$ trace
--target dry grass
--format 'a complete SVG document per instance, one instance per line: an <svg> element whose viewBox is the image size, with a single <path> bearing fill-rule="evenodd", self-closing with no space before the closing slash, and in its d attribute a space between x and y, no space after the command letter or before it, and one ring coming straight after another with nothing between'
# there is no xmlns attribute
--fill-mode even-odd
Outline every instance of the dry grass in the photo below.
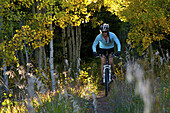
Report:
<svg viewBox="0 0 170 113"><path fill-rule="evenodd" d="M141 60L131 61L130 60L126 61L122 61L115 65L116 69L115 68L118 79L114 84L114 86L111 86L110 93L106 99L109 105L107 112L130 113L152 113L150 112L157 113L166 113L170 112L169 105L170 96L169 89L170 64L168 59L162 60L160 56L156 55L153 63L151 67L151 64L147 57ZM79 74L79 77L74 79L68 76L66 71L64 74L64 78L62 73L57 80L57 87L55 92L51 92L45 88L46 84L44 79L40 79L36 77L34 77L36 92L35 96L33 98L29 99L26 98L25 85L20 94L21 100L17 100L15 97L13 101L10 97L14 96L11 93L10 95L4 94L3 98L5 98L2 103L1 112L6 112L10 113L15 112L17 113L28 112L28 107L30 106L34 108L32 112L39 112L46 113L53 112L62 113L60 112L70 113L75 112L73 113L97 112L98 107L96 97L100 89L104 88L99 85L100 75L100 66L93 62L90 64L88 64L83 67ZM20 83L19 86L23 86Z"/></svg>

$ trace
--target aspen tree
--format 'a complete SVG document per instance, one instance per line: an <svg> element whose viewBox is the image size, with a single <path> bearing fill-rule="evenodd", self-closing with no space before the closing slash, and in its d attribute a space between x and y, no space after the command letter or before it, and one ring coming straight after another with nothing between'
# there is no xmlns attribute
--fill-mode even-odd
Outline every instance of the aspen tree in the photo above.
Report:
<svg viewBox="0 0 170 113"><path fill-rule="evenodd" d="M15 51L21 50L20 51L22 52L24 49L25 53L24 53L26 60L27 73L28 87L28 98L32 98L35 91L34 90L34 81L32 77L34 76L29 73L30 71L29 67L30 59L30 51L28 50L33 50L46 44L48 44L51 39L52 33L51 33L49 28L45 27L49 25L49 19L44 16L41 15L43 14L38 15L36 14L31 17L30 16L28 13L27 17L29 19L24 18L27 16L25 14L23 18L20 14L25 12L20 12L20 11L16 9L20 7L13 7L12 3L10 4L9 4L16 13L12 13L14 14L12 15L17 22L21 24L20 29L18 26L17 29L14 35L11 40L7 41L4 40L1 44L0 51L3 54L0 54L0 57L3 58L4 62L7 66L12 65L18 67L20 63L19 64L18 60L15 55ZM21 6L22 4L23 8L25 6L29 9L31 5L30 1L23 2L21 1L16 2ZM33 110L31 106L30 105L29 111L32 112ZM9 8L6 8L6 10L2 10L5 12ZM3 5L7 7L10 7L5 4ZM6 15L3 16L7 19ZM42 19L42 23L41 21L38 21ZM13 30L9 30L10 32ZM9 36L6 34L5 34L5 35ZM3 14L4 14L4 13L0 13Z"/></svg>
<svg viewBox="0 0 170 113"><path fill-rule="evenodd" d="M169 2L166 0L161 0L163 1L157 0L113 0L115 1L109 0L104 0L104 4L108 7L108 10L117 15L122 21L130 23L131 26L128 35L127 43L130 44L131 44L132 48L138 47L137 48L138 52L142 55L143 51L144 51L149 48L150 44L151 44L155 41L159 41L167 38L165 37L168 36L170 32L170 21L167 19L169 18L168 11Z"/></svg>
<svg viewBox="0 0 170 113"><path fill-rule="evenodd" d="M71 32L71 25L68 25L67 28L67 36L68 42L69 56L70 66L72 66L72 62L71 64L72 58L72 39L70 35L72 34L70 34Z"/></svg>
<svg viewBox="0 0 170 113"><path fill-rule="evenodd" d="M59 12L55 11L56 16L54 16L56 21L55 20L55 24L60 26L63 30L67 26L68 48L70 67L76 70L79 68L80 64L81 39L81 30L79 33L79 29L81 29L81 24L83 21L88 22L89 22L90 18L89 18L95 11L95 9L99 9L101 8L101 4L95 0L90 0L92 1L86 0L75 0L77 1L71 0L66 0L68 1L63 0L61 4L61 8ZM92 7L95 6L95 8ZM64 43L63 48L65 44ZM90 7L88 6L91 5ZM77 27L74 27L75 26Z"/></svg>
<svg viewBox="0 0 170 113"><path fill-rule="evenodd" d="M81 55L80 57L81 47L81 26L77 26L79 27L76 27L76 42L77 48L76 46L77 51L76 49L77 53L76 57L78 58L76 58L77 62L77 68L79 72L80 67Z"/></svg>
<svg viewBox="0 0 170 113"><path fill-rule="evenodd" d="M0 15L0 42L1 44L3 40L2 39L2 29L3 21L3 17L4 16ZM2 97L2 91L3 93L2 88L3 86L1 82L0 83L0 97ZM3 4L0 4L0 11L2 11L3 7L1 5ZM0 101L2 101L2 98L0 98ZM1 62L0 65L2 65ZM4 62L4 61L3 60L3 62Z"/></svg>
<svg viewBox="0 0 170 113"><path fill-rule="evenodd" d="M73 44L72 47L73 48L72 51L73 49L72 54L73 58L72 56L73 59L72 60L73 65L72 63L73 67L73 69L77 69L75 68L76 60L76 45L74 32L74 28L75 27L71 26L71 32L72 44Z"/></svg>
<svg viewBox="0 0 170 113"><path fill-rule="evenodd" d="M62 31L62 38L63 48L63 52L64 64L63 63L64 67L64 71L66 71L68 66L68 59L67 46L66 32L66 28L63 28Z"/></svg>
<svg viewBox="0 0 170 113"><path fill-rule="evenodd" d="M40 73L40 75L43 75L43 71L41 70L43 70L42 66L43 60L43 53L42 55L43 50L43 46L40 46L39 49L38 47L36 52L38 52L34 54L37 54L38 58L39 59L35 61L38 61L38 66ZM40 11L39 8L37 8L37 15L41 14L39 13L43 14L41 9ZM38 1L37 1L37 6L40 6L38 5L42 2ZM39 21L41 21L40 19ZM41 79L41 76L40 77Z"/></svg>
<svg viewBox="0 0 170 113"><path fill-rule="evenodd" d="M70 38L66 40L64 44L68 43L69 47L69 52L66 52L69 56L70 61L73 61L74 68L78 68L79 61L77 61L77 58L80 58L81 38L81 33L78 31L80 27L76 28L77 35L74 30L73 32L75 26L80 26L82 21L89 22L90 18L95 11L95 8L101 5L95 0L59 0L61 1L53 0L44 0L35 6L36 1L30 0L18 0L20 1L13 0L11 3L10 0L1 0L2 6L4 7L1 14L4 16L5 20L4 22L6 26L4 31L6 31L3 36L7 39L1 43L0 50L0 58L2 58L7 66L11 65L17 68L21 64L16 55L15 51L20 51L22 54L18 58L24 58L26 66L28 62L29 63L32 58L32 54L34 50L50 43L50 66L52 85L52 90L56 89L55 88L55 81L53 61L53 35L53 30L54 28L52 24L53 22L56 26L60 26L62 28L69 26L66 35ZM38 13L39 9L40 10L46 10L45 13ZM42 64L41 58L39 61L39 68ZM88 9L89 5L96 7L94 8ZM27 74L29 71L29 67L27 67ZM12 33L15 36L8 36ZM32 14L28 11L32 10ZM14 21L10 20L12 16L13 20ZM12 29L10 31L10 24ZM42 55L40 51L40 58ZM9 23L12 22L12 24ZM37 8L37 13L36 13ZM24 57L21 56L26 56Z"/></svg>
<svg viewBox="0 0 170 113"><path fill-rule="evenodd" d="M34 2L32 6L32 14L35 15L37 11L37 16L39 13L39 8L36 8L35 10L35 3L37 7L38 5L39 7L39 1L35 2ZM39 61L39 48L36 48L35 51L35 61ZM36 64L37 67L39 62L34 63Z"/></svg>
<svg viewBox="0 0 170 113"><path fill-rule="evenodd" d="M54 51L53 46L53 37L51 37L50 46L50 67L51 77L52 91L55 91L56 88L55 87L56 85L54 84L56 84L54 72L54 66L53 62L54 64L53 59L54 59L53 56ZM50 11L51 11L49 16L50 18L50 32L53 32L52 23L52 12L53 8L52 10L52 5L50 5ZM53 4L52 2L51 4Z"/></svg>

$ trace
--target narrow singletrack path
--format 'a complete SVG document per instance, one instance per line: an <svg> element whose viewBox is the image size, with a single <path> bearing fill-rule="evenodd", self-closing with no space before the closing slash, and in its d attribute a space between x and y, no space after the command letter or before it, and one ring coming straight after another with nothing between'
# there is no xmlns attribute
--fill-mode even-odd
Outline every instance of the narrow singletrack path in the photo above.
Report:
<svg viewBox="0 0 170 113"><path fill-rule="evenodd" d="M110 88L107 98L105 95L105 89L103 89L97 96L96 94L97 106L97 113L116 113L115 108L114 110L114 106L109 98L111 95L111 91L114 90L113 87L114 83L115 84L114 80L109 86Z"/></svg>

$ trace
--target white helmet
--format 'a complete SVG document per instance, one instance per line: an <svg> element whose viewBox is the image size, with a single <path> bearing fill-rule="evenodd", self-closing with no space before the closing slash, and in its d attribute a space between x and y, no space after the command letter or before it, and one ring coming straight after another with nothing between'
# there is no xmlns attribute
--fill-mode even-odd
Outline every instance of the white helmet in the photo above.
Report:
<svg viewBox="0 0 170 113"><path fill-rule="evenodd" d="M100 28L101 31L109 31L109 24L108 24L105 23L101 25Z"/></svg>

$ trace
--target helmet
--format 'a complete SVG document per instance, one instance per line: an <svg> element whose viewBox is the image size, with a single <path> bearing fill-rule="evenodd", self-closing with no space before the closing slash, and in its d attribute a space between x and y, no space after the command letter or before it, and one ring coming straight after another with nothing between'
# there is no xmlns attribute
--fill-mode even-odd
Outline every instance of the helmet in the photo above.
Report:
<svg viewBox="0 0 170 113"><path fill-rule="evenodd" d="M101 31L109 31L109 24L108 24L105 23L101 25L100 28Z"/></svg>

